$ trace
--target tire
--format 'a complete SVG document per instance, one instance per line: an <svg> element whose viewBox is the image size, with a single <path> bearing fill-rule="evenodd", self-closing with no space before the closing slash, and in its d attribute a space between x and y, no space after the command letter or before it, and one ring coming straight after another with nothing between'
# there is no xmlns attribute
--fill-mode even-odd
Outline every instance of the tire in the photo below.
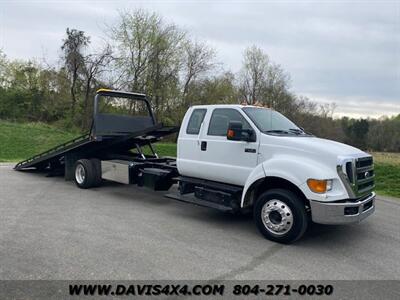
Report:
<svg viewBox="0 0 400 300"><path fill-rule="evenodd" d="M94 169L94 173L95 177L94 179L93 186L96 187L100 186L102 184L101 169L101 162L100 160L96 158L89 159L92 163Z"/></svg>
<svg viewBox="0 0 400 300"><path fill-rule="evenodd" d="M95 177L95 170L93 164L90 160L86 159L79 159L75 164L75 166L74 171L75 169L74 176L75 182L78 187L83 189L87 189L93 186L94 185Z"/></svg>
<svg viewBox="0 0 400 300"><path fill-rule="evenodd" d="M277 242L285 244L289 244L301 238L307 229L308 223L308 218L303 201L295 194L289 190L279 189L272 189L260 195L254 206L254 219L257 227L261 234L268 239Z"/></svg>

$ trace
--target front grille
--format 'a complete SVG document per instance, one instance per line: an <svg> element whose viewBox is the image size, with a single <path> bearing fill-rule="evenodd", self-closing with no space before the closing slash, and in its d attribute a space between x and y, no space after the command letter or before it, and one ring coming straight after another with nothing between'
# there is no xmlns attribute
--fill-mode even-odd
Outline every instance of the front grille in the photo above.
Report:
<svg viewBox="0 0 400 300"><path fill-rule="evenodd" d="M356 196L359 197L371 192L375 188L374 180L373 157L362 157L346 163L346 171L348 179L352 186L352 188Z"/></svg>
<svg viewBox="0 0 400 300"><path fill-rule="evenodd" d="M356 162L356 167L359 168L367 167L372 165L373 163L373 158L371 157L366 157L362 158L359 158Z"/></svg>

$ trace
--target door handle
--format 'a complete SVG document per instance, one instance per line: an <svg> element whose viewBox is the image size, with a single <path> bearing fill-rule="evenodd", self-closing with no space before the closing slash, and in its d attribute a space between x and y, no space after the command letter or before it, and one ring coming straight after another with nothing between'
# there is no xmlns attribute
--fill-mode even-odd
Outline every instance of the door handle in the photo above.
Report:
<svg viewBox="0 0 400 300"><path fill-rule="evenodd" d="M252 148L245 148L245 152L248 153L256 153L256 149Z"/></svg>
<svg viewBox="0 0 400 300"><path fill-rule="evenodd" d="M206 151L207 149L207 142L206 141L202 141L201 144L201 151Z"/></svg>

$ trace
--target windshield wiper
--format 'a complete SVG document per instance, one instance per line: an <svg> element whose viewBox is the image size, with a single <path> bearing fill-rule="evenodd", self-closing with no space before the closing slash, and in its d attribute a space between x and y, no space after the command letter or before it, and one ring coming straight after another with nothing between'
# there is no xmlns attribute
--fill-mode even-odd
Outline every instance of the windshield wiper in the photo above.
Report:
<svg viewBox="0 0 400 300"><path fill-rule="evenodd" d="M302 130L297 128L290 128L289 131L301 134L305 134L306 133Z"/></svg>
<svg viewBox="0 0 400 300"><path fill-rule="evenodd" d="M262 132L267 133L279 133L277 134L281 133L286 134L291 134L291 132L287 130L267 130Z"/></svg>
<svg viewBox="0 0 400 300"><path fill-rule="evenodd" d="M285 134L305 135L310 135L304 131L300 129L295 128L291 128L287 130L278 129L276 130L267 130L262 132L267 133L272 133L281 134Z"/></svg>
<svg viewBox="0 0 400 300"><path fill-rule="evenodd" d="M290 128L289 130L292 132L304 135L312 135L306 132L302 129L296 128Z"/></svg>

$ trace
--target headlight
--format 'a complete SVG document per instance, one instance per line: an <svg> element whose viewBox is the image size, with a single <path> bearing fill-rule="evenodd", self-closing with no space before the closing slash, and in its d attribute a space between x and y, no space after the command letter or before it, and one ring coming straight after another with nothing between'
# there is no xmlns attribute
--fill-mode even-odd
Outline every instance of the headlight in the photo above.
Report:
<svg viewBox="0 0 400 300"><path fill-rule="evenodd" d="M331 179L327 180L307 179L307 184L311 191L315 192L316 193L324 193L332 189L332 181Z"/></svg>

